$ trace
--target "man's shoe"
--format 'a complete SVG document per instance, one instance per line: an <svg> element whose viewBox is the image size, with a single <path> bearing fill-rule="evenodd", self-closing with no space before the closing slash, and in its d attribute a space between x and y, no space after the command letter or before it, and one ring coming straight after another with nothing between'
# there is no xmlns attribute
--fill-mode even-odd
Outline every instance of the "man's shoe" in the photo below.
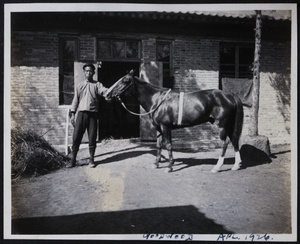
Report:
<svg viewBox="0 0 300 244"><path fill-rule="evenodd" d="M89 162L89 167L91 168L95 168L96 166L95 161L94 163L94 159L90 159Z"/></svg>
<svg viewBox="0 0 300 244"><path fill-rule="evenodd" d="M71 154L71 158L68 163L67 162L66 168L72 168L76 166L76 160L77 152L79 151L75 150L77 151L73 151Z"/></svg>
<svg viewBox="0 0 300 244"><path fill-rule="evenodd" d="M66 164L66 168L72 168L76 166L76 162L75 162L72 160L71 160Z"/></svg>

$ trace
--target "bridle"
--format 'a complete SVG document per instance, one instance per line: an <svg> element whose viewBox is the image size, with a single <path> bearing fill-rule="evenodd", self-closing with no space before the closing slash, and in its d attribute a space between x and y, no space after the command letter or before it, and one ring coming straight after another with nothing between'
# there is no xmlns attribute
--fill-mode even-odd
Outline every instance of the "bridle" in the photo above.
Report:
<svg viewBox="0 0 300 244"><path fill-rule="evenodd" d="M165 94L162 100L161 101L156 107L149 111L145 113L136 113L129 110L121 99L120 96L122 94L132 86L134 86L134 82L132 81L129 85L122 90L116 97L116 98L121 104L124 108L125 110L134 115L138 116L142 116L147 115L152 113L156 110L157 110L159 106L163 103L169 93L170 93L171 89L168 90Z"/></svg>
<svg viewBox="0 0 300 244"><path fill-rule="evenodd" d="M134 81L130 82L130 84L125 87L116 97L118 101L122 102L121 98L120 97L121 95L131 87L134 86L134 82L132 82Z"/></svg>

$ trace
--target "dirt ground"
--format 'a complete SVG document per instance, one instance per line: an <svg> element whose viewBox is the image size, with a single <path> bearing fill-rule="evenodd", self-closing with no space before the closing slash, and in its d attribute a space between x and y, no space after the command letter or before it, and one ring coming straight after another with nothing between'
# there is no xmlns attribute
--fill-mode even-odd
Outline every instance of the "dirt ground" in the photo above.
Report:
<svg viewBox="0 0 300 244"><path fill-rule="evenodd" d="M271 147L272 156L272 162L268 163L264 160L254 159L248 159L244 169L237 171L230 171L231 166L234 162L234 154L232 149L228 149L227 158L221 172L214 174L210 173L211 168L216 164L220 149L207 152L174 151L175 164L173 173L166 173L167 162L162 162L159 169L153 168L156 151L153 146L147 146L137 143L119 140L117 144L103 143L98 145L96 153L97 168L82 166L70 169L65 168L44 176L21 178L12 182L12 234L135 234L158 233L212 234L229 233L241 234L246 233L263 233L274 234L291 233L291 154L289 145ZM88 150L84 147L79 153L82 164L88 156ZM167 156L165 149L162 155Z"/></svg>

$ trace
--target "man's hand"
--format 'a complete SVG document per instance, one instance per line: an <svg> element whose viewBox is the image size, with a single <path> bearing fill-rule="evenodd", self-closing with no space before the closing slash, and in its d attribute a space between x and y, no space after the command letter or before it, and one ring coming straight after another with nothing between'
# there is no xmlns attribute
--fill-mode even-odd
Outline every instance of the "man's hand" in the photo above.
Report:
<svg viewBox="0 0 300 244"><path fill-rule="evenodd" d="M71 113L71 119L70 120L73 127L75 127L75 114L73 113Z"/></svg>

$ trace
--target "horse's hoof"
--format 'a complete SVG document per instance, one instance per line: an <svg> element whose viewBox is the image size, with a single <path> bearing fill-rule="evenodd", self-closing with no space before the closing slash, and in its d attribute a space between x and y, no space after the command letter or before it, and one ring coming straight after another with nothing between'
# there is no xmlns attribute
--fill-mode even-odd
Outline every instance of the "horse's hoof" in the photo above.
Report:
<svg viewBox="0 0 300 244"><path fill-rule="evenodd" d="M154 169L158 169L159 167L159 165L157 164L153 164L152 167Z"/></svg>
<svg viewBox="0 0 300 244"><path fill-rule="evenodd" d="M241 169L241 166L234 166L230 169L233 171L236 171Z"/></svg>
<svg viewBox="0 0 300 244"><path fill-rule="evenodd" d="M168 173L172 172L174 170L171 168L167 168L166 171Z"/></svg>
<svg viewBox="0 0 300 244"><path fill-rule="evenodd" d="M217 173L220 172L220 169L216 168L214 168L209 172L213 173Z"/></svg>

